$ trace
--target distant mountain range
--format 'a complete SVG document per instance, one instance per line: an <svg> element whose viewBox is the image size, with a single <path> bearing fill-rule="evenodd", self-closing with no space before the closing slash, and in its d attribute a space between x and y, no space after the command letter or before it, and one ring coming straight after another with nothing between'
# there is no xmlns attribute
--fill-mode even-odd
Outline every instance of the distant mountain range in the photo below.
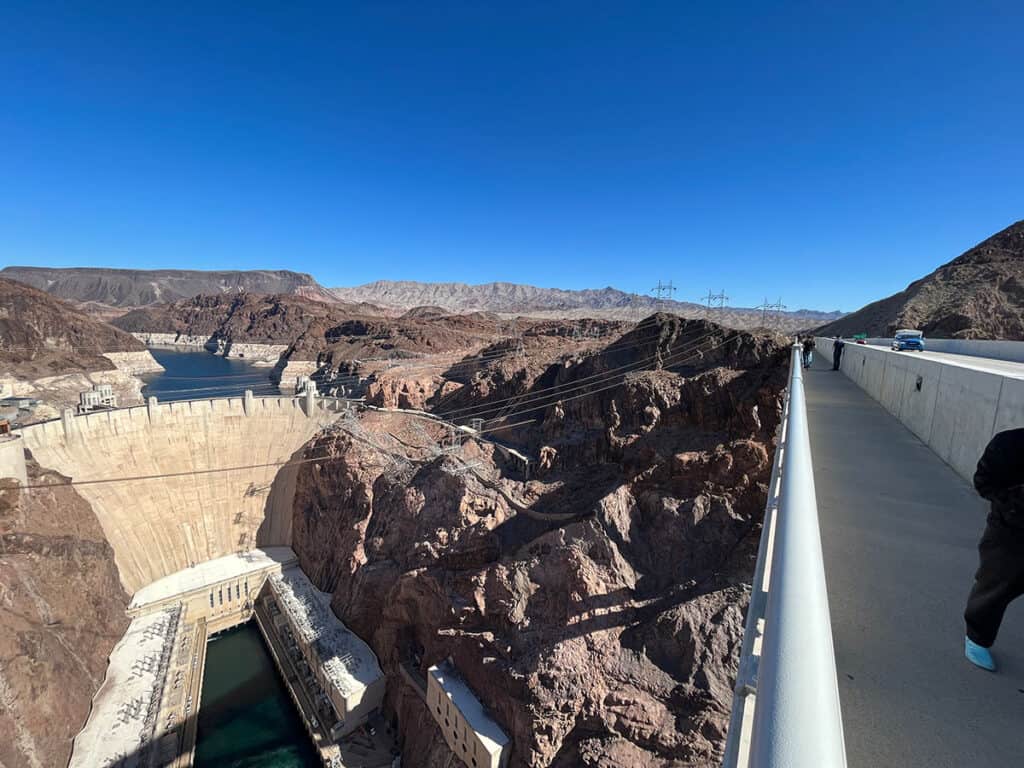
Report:
<svg viewBox="0 0 1024 768"><path fill-rule="evenodd" d="M597 318L634 320L660 310L692 318L706 316L707 308L700 304L667 300L661 303L653 297L627 293L613 288L569 290L499 282L477 285L399 281L379 281L356 287L324 288L309 274L287 271L260 271L128 270L100 268L50 268L10 266L0 270L0 277L17 280L76 304L89 313L108 320L130 309L178 301L200 295L214 295L238 293L296 295L322 302L366 303L401 312L425 305L453 313L481 311L555 318ZM813 327L842 317L840 312L799 311L772 313L770 325L788 331ZM759 309L727 308L713 310L712 318L725 325L742 329L760 326L764 315Z"/></svg>
<svg viewBox="0 0 1024 768"><path fill-rule="evenodd" d="M345 301L362 301L390 308L405 310L420 306L440 307L451 312L483 311L566 317L590 315L628 319L633 315L646 315L659 309L687 317L705 316L708 308L700 304L670 300L660 301L654 297L628 293L611 287L599 289L568 290L500 282L472 285L460 283L432 283L409 281L377 281L360 286L329 289L332 294ZM808 327L842 317L842 313L801 309L793 312L772 313L791 327ZM748 327L761 321L761 309L726 307L712 310L712 317L720 316L743 320L741 326Z"/></svg>
<svg viewBox="0 0 1024 768"><path fill-rule="evenodd" d="M997 233L926 276L912 283L903 291L875 302L820 329L823 334L890 336L899 328L914 328L924 331L926 337L1024 340L1024 219Z"/></svg>
<svg viewBox="0 0 1024 768"><path fill-rule="evenodd" d="M187 270L134 270L99 268L54 268L10 266L0 270L1 277L27 284L62 299L84 304L90 303L126 309L191 298L197 295L246 292L264 294L295 294L322 301L333 301L332 297L310 275L285 270L209 271Z"/></svg>

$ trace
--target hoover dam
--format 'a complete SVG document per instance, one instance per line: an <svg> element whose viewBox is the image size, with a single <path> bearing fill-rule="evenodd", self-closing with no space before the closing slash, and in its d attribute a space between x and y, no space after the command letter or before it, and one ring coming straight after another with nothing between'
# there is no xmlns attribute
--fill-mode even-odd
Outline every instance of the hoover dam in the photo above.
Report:
<svg viewBox="0 0 1024 768"><path fill-rule="evenodd" d="M329 610L329 595L318 592L301 571L292 548L292 503L301 447L348 411L349 402L317 396L313 388L300 397L258 396L247 390L242 396L160 402L153 396L143 405L78 414L67 408L59 418L24 427L3 439L0 471L31 491L43 488L27 478L26 458L64 475L92 508L112 552L121 584L131 599L126 609L131 624L111 653L104 683L95 694L87 723L75 738L70 766L191 766L196 756L198 711L204 685L207 639L254 620L274 662L268 674L284 681L321 764L342 765L338 739L364 723L380 707L384 679L372 650ZM390 765L393 750L381 746L382 765Z"/></svg>
<svg viewBox="0 0 1024 768"><path fill-rule="evenodd" d="M114 552L123 585L129 594L163 577L234 552L258 546L289 546L291 542L291 500L295 467L280 467L313 435L337 418L338 412L325 410L324 401L244 396L231 398L161 403L151 400L148 405L80 415L64 414L62 418L21 429L25 446L42 466L55 469L81 482L75 486L92 506Z"/></svg>

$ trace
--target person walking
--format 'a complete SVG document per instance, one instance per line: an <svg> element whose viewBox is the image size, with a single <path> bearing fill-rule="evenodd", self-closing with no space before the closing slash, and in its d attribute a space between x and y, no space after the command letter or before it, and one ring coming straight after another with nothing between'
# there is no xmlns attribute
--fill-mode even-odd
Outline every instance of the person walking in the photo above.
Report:
<svg viewBox="0 0 1024 768"><path fill-rule="evenodd" d="M812 334L804 337L802 344L803 346L803 367L807 368L811 367L813 359L813 352L816 346L815 339Z"/></svg>
<svg viewBox="0 0 1024 768"><path fill-rule="evenodd" d="M845 345L844 341L838 335L834 337L833 344L833 370L837 372L840 368L844 345Z"/></svg>
<svg viewBox="0 0 1024 768"><path fill-rule="evenodd" d="M970 662L985 670L996 671L996 665L990 650L995 640L1006 609L1012 601L1024 593L1024 427L998 433L992 438L979 461L974 478L975 489L991 504L986 527L978 545L980 562L964 615L966 625L965 654Z"/></svg>

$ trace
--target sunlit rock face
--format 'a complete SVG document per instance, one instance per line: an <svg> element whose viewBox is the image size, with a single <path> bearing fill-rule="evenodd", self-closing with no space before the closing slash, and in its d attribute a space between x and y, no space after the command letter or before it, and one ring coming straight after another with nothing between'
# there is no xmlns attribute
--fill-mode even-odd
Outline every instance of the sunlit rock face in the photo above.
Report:
<svg viewBox="0 0 1024 768"><path fill-rule="evenodd" d="M367 414L355 429L324 436L305 449L308 455L329 457L300 471L295 494L293 544L305 571L332 596L337 614L372 645L390 679L385 709L401 726L404 765L444 767L451 756L430 712L404 674L423 676L430 665L449 657L512 741L511 766L657 766L716 765L721 758L749 586L760 528L788 353L782 341L664 317L656 320L652 336L635 339L633 356L662 357L662 369L639 372L591 397L568 399L533 414L538 420L503 437L541 460L539 475L526 482L493 447L468 440L457 452L439 452L440 429L386 414ZM621 365L620 348L567 366L563 360L529 360L517 386L522 394ZM468 391L494 392L474 379L456 393L465 404ZM696 339L704 339L701 355L680 354Z"/></svg>

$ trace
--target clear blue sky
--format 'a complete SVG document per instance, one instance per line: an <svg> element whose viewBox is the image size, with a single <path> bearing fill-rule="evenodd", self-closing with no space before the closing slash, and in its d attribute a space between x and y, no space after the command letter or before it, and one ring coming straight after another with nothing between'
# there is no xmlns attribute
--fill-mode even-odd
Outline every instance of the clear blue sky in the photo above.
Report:
<svg viewBox="0 0 1024 768"><path fill-rule="evenodd" d="M0 3L0 264L207 268L288 268L311 272L326 285L351 285L375 279L506 281L575 288L610 285L645 292L660 279L674 279L684 300L724 287L736 306L780 296L790 308L852 309L896 290L1024 215L1024 2L525 2L212 3Z"/></svg>

